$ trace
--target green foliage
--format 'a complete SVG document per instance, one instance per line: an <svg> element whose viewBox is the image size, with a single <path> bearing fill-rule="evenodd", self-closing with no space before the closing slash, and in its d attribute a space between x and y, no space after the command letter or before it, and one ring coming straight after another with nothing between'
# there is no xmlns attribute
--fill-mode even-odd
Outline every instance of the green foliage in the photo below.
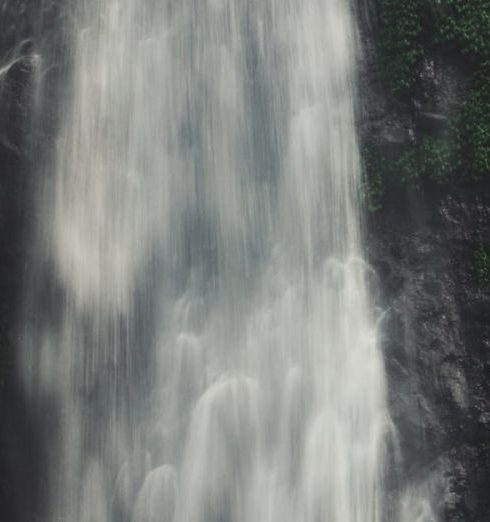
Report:
<svg viewBox="0 0 490 522"><path fill-rule="evenodd" d="M489 249L481 245L474 255L474 266L475 270L478 280L480 286L483 287L490 285L490 249Z"/></svg>
<svg viewBox="0 0 490 522"><path fill-rule="evenodd" d="M490 62L487 62L474 77L472 85L468 93L460 115L460 126L459 124L461 154L465 159L465 170L468 177L474 180L479 180L490 174Z"/></svg>
<svg viewBox="0 0 490 522"><path fill-rule="evenodd" d="M386 84L395 100L404 102L421 92L423 65L438 55L447 55L456 59L469 76L470 81L463 104L452 117L451 140L429 137L422 138L421 143L403 149L393 160L395 170L402 184L417 189L427 180L442 185L451 179L452 171L458 168L462 180L477 182L490 177L490 0L377 0L380 33L378 38L380 59ZM375 192L382 183L373 178Z"/></svg>
<svg viewBox="0 0 490 522"><path fill-rule="evenodd" d="M430 181L436 184L444 184L448 179L452 172L451 157L449 147L445 141L428 136L424 136L420 144L409 146L399 157L395 162L402 184L409 188L419 190L425 181Z"/></svg>
<svg viewBox="0 0 490 522"><path fill-rule="evenodd" d="M424 183L429 182L438 185L446 184L453 172L453 164L450 143L445 137L438 138L430 136L423 136L421 143L408 146L399 156L395 162L395 170L394 174L399 177L401 183L406 187L412 189L419 190Z"/></svg>
<svg viewBox="0 0 490 522"><path fill-rule="evenodd" d="M377 0L380 30L379 41L380 56L387 85L395 96L402 99L412 94L419 81L424 59L428 57L435 48L444 48L452 53L460 54L468 62L478 69L482 64L490 59L490 2L486 0Z"/></svg>
<svg viewBox="0 0 490 522"><path fill-rule="evenodd" d="M418 166L420 174L419 178L424 178L436 184L442 185L448 181L453 171L454 166L453 155L451 149L451 141L445 137L437 138L430 136L424 136L418 148Z"/></svg>
<svg viewBox="0 0 490 522"><path fill-rule="evenodd" d="M420 163L419 147L411 145L404 149L404 150L394 162L395 171L394 174L398 176L400 183L404 186L408 188L417 190L420 189L423 167Z"/></svg>
<svg viewBox="0 0 490 522"><path fill-rule="evenodd" d="M473 63L478 64L490 58L490 2L486 0L430 0L430 3L435 4L433 23L435 36L438 42L451 44Z"/></svg>
<svg viewBox="0 0 490 522"><path fill-rule="evenodd" d="M374 143L366 144L363 150L363 170L362 195L370 212L375 212L381 209L387 185L397 186L417 191L425 184L444 185L454 173L454 161L450 143L446 137L440 137L424 136L419 144L414 144L403 147L394 158L390 158Z"/></svg>
<svg viewBox="0 0 490 522"><path fill-rule="evenodd" d="M380 155L376 155L375 147L367 145L364 148L362 156L363 161L362 168L361 197L365 204L369 212L373 213L382 209L383 203L383 199L385 192L384 173L382 165L378 160L383 159Z"/></svg>
<svg viewBox="0 0 490 522"><path fill-rule="evenodd" d="M425 0L378 0L378 8L381 28L380 43L380 53L386 82L396 96L406 97L414 87L424 56L424 49L422 43L423 28L420 13Z"/></svg>

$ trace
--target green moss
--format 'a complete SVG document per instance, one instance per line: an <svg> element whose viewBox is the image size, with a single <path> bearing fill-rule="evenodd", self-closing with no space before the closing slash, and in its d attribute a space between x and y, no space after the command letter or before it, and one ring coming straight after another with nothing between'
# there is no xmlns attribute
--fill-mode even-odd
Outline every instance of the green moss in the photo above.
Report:
<svg viewBox="0 0 490 522"><path fill-rule="evenodd" d="M454 171L454 161L451 144L451 140L447 137L436 138L431 136L424 136L418 148L418 161L420 173L420 177L427 179L436 184L443 185L449 181Z"/></svg>
<svg viewBox="0 0 490 522"><path fill-rule="evenodd" d="M486 0L429 0L433 7L434 13L433 24L435 37L439 43L449 44L477 66L490 58L490 3Z"/></svg>
<svg viewBox="0 0 490 522"><path fill-rule="evenodd" d="M421 185L423 166L422 166L418 147L414 145L410 145L403 150L394 162L394 176L398 177L400 183L404 186L410 189L419 190Z"/></svg>
<svg viewBox="0 0 490 522"><path fill-rule="evenodd" d="M476 275L480 286L485 287L490 284L490 249L481 245L474 255L474 266Z"/></svg>
<svg viewBox="0 0 490 522"><path fill-rule="evenodd" d="M379 38L379 51L386 82L394 96L402 99L413 94L418 85L424 61L436 50L463 56L464 61L477 69L490 58L490 2L486 0L377 0L377 7L380 31Z"/></svg>
<svg viewBox="0 0 490 522"><path fill-rule="evenodd" d="M402 109L406 101L420 94L422 87L422 72L424 64L441 55L452 56L469 76L469 85L462 106L452 115L450 128L444 137L423 137L419 144L403 148L391 159L392 167L368 165L365 184L370 198L379 201L386 176L397 177L397 181L409 188L419 189L427 181L441 185L455 181L453 174L457 169L461 181L480 181L490 176L490 2L486 0L377 0L377 9L379 17L379 55L384 78L396 109Z"/></svg>
<svg viewBox="0 0 490 522"><path fill-rule="evenodd" d="M486 62L474 77L462 109L460 115L459 131L460 135L460 153L464 160L465 173L470 179L479 180L490 175L490 62Z"/></svg>
<svg viewBox="0 0 490 522"><path fill-rule="evenodd" d="M448 181L453 171L450 148L446 140L429 136L424 136L419 144L415 144L407 147L404 150L395 161L395 175L399 176L401 184L408 188L418 190L427 182L431 182L435 184L443 184Z"/></svg>
<svg viewBox="0 0 490 522"><path fill-rule="evenodd" d="M367 144L363 149L362 160L363 158L362 167L361 198L369 212L374 213L383 208L383 200L385 193L385 186L384 171L380 162L383 158L376 154L375 146Z"/></svg>
<svg viewBox="0 0 490 522"><path fill-rule="evenodd" d="M381 57L385 80L395 96L404 97L408 96L416 84L418 73L421 67L424 56L424 49L422 43L423 28L420 13L425 0L378 0L378 7L380 26L381 31L379 40Z"/></svg>
<svg viewBox="0 0 490 522"><path fill-rule="evenodd" d="M388 186L396 186L410 190L417 191L427 184L442 185L446 184L454 174L454 159L451 144L447 136L441 137L424 136L420 143L408 145L402 148L392 157L388 157L377 143L367 143L363 149L363 168L362 195L369 211L376 212L382 208Z"/></svg>

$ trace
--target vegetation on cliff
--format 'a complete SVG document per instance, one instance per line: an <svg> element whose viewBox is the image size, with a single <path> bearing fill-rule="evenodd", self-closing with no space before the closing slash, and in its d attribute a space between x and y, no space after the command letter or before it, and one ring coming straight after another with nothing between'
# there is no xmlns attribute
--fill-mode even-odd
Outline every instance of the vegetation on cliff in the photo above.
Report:
<svg viewBox="0 0 490 522"><path fill-rule="evenodd" d="M476 273L480 287L485 287L490 285L490 249L485 247L486 246L481 245L477 250L474 255L474 265Z"/></svg>
<svg viewBox="0 0 490 522"><path fill-rule="evenodd" d="M378 57L385 86L390 98L390 110L396 114L409 114L414 122L415 132L410 140L388 151L384 145L375 139L364 144L364 178L363 191L369 210L376 211L382 207L388 186L395 184L415 191L426 185L453 186L486 182L490 179L490 2L486 0L376 0ZM418 116L436 105L437 89L444 88L444 75L439 80L439 84L427 82L427 75L433 74L434 63L450 64L463 78L458 98L445 106L442 114L438 114L440 127L428 129L417 123Z"/></svg>

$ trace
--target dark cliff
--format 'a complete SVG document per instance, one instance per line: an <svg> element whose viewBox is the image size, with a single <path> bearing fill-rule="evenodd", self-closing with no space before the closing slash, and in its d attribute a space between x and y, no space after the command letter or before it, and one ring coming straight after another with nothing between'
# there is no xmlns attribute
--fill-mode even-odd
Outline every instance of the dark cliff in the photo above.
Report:
<svg viewBox="0 0 490 522"><path fill-rule="evenodd" d="M477 259L480 245L490 237L490 198L488 193L467 190L467 192L422 194L383 208L371 221L368 239L370 260L376 270L381 293L380 304L386 312L383 321L383 340L389 383L389 396L391 413L399 434L402 453L402 481L409 482L436 472L442 479L442 504L443 521L483 522L490 519L490 504L487 493L490 489L490 292L478 274Z"/></svg>
<svg viewBox="0 0 490 522"><path fill-rule="evenodd" d="M486 156L490 141L487 131L486 83L479 80L486 69L486 44L478 43L487 23L488 7L476 1L431 3L427 1L378 0L370 3L361 22L364 53L361 62L361 114L360 125L364 162L364 196L368 216L366 246L370 262L375 269L380 311L384 311L382 323L383 345L388 376L390 409L399 437L401 460L394 486L402 488L420 484L442 521L483 522L490 520L490 302L490 168ZM452 16L453 30L437 37ZM472 29L459 38L458 24Z"/></svg>
<svg viewBox="0 0 490 522"><path fill-rule="evenodd" d="M53 145L53 130L56 124L56 94L61 72L61 59L56 57L61 41L59 1L53 0L42 0L34 3L22 1L7 1L0 4L0 242L2 254L0 275L0 520L7 522L33 522L38 519L39 501L42 497L42 486L39 482L39 470L43 463L41 443L44 431L49 433L49 426L43 426L42 419L37 419L29 409L20 381L18 363L18 349L21 332L20 321L23 305L23 290L28 272L29 258L29 234L34 225L35 187L39 180L42 168ZM49 62L45 56L53 56Z"/></svg>

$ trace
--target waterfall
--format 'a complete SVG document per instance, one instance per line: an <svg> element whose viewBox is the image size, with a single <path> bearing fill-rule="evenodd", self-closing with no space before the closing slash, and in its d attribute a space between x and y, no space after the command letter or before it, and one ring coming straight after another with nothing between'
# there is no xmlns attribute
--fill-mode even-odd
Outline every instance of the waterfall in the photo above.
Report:
<svg viewBox="0 0 490 522"><path fill-rule="evenodd" d="M24 373L32 396L42 407L50 427L47 520L77 522L382 522L384 441L389 423L384 370L362 256L358 149L354 122L355 31L350 0L81 0L66 8L66 45L70 65L54 159L39 191L36 271L30 290L30 318L26 326Z"/></svg>

